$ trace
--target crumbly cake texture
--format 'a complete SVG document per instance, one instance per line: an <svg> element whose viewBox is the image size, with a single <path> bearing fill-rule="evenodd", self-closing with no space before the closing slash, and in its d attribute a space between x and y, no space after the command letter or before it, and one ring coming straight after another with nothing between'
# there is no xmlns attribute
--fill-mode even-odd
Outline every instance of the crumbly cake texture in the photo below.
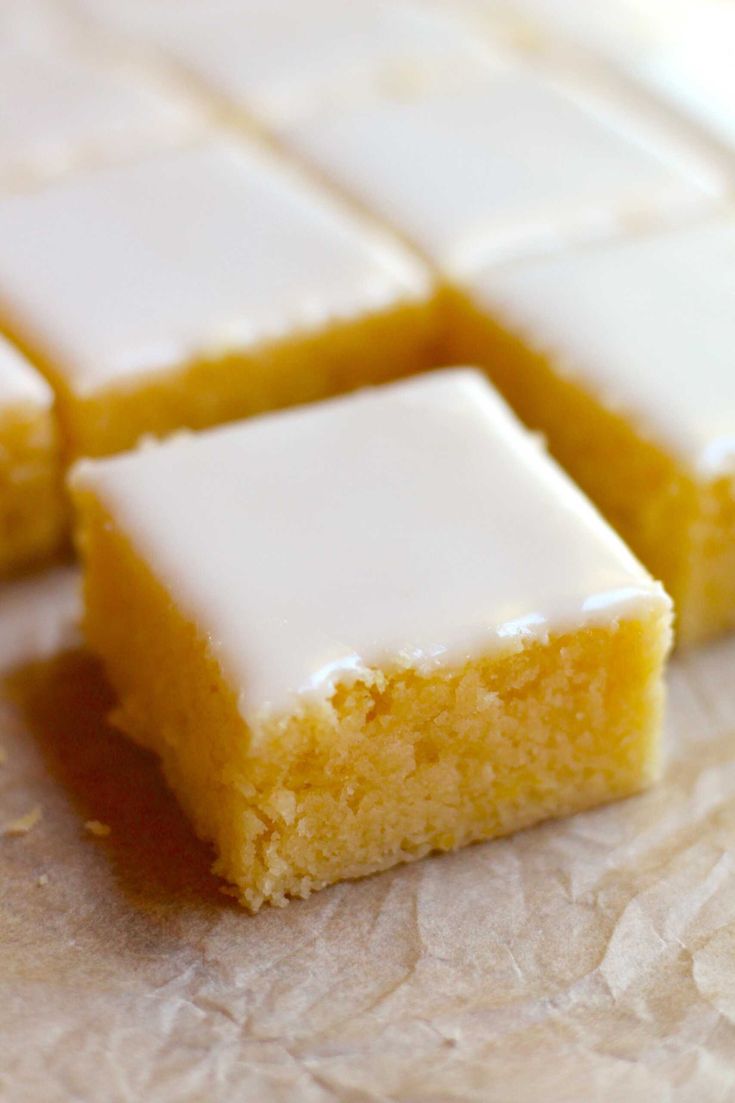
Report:
<svg viewBox="0 0 735 1103"><path fill-rule="evenodd" d="M504 73L469 61L450 82L424 68L407 87L393 93L376 82L369 95L339 97L274 129L280 140L366 209L402 234L450 280L485 261L561 248L578 241L623 234L632 226L680 219L683 211L708 206L726 187L722 174L682 139L663 126L653 126L577 87L543 78L524 67Z"/></svg>
<svg viewBox="0 0 735 1103"><path fill-rule="evenodd" d="M478 372L437 372L416 380L168 442L134 454L78 464L72 477L85 575L85 632L118 694L117 724L160 756L166 776L199 833L217 847L216 870L235 884L241 902L251 910L440 850L447 850L636 792L657 775L663 665L670 641L670 602L608 526L519 424Z"/></svg>
<svg viewBox="0 0 735 1103"><path fill-rule="evenodd" d="M145 433L162 435L182 427L199 428L272 408L303 402L422 369L433 360L437 309L432 281L419 261L389 237L353 215L255 143L216 136L207 142L150 156L124 166L107 167L24 195L0 199L0 323L45 374L56 390L67 452L72 456L105 454L131 447Z"/></svg>
<svg viewBox="0 0 735 1103"><path fill-rule="evenodd" d="M53 412L53 395L45 382L7 341L0 337L0 576L47 558L60 547L65 513L63 501L58 435Z"/></svg>
<svg viewBox="0 0 735 1103"><path fill-rule="evenodd" d="M556 256L485 270L466 282L466 295L456 297L452 355L484 362L492 379L528 424L545 432L552 451L674 598L679 642L699 642L735 625L735 375L732 350L735 345L735 313L732 308L732 288L735 277L735 217L720 213L700 222Z"/></svg>

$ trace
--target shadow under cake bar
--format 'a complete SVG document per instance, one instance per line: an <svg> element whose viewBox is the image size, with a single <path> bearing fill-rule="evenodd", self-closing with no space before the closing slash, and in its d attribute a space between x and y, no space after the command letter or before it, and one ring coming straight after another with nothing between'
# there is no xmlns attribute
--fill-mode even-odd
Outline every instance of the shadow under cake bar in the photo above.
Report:
<svg viewBox="0 0 735 1103"><path fill-rule="evenodd" d="M118 694L117 724L159 755L168 780L202 836L215 842L218 872L235 883L241 902L253 910L332 883L634 793L657 776L663 664L670 644L670 600L478 373L458 369L166 442L123 456L79 463L71 476L85 573L85 632Z"/></svg>

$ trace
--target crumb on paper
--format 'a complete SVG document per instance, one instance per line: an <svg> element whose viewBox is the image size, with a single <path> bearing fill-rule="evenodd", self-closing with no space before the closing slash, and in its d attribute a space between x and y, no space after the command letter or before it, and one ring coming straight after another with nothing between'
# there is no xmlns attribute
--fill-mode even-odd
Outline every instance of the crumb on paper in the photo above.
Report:
<svg viewBox="0 0 735 1103"><path fill-rule="evenodd" d="M39 875L36 882L39 887L43 887L47 885L49 880L48 875L44 873L44 874Z"/></svg>
<svg viewBox="0 0 735 1103"><path fill-rule="evenodd" d="M92 819L85 822L85 829L92 835L100 838L109 836L111 832L110 826L100 821Z"/></svg>
<svg viewBox="0 0 735 1103"><path fill-rule="evenodd" d="M25 835L31 831L38 823L42 817L42 810L40 806L35 806L31 810L5 825L2 833L7 836L20 836Z"/></svg>

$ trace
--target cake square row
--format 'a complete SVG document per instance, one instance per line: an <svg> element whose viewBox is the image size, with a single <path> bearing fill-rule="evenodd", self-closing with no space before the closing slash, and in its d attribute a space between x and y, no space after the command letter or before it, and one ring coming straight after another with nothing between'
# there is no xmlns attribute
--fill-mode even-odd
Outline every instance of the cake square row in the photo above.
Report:
<svg viewBox="0 0 735 1103"><path fill-rule="evenodd" d="M676 598L681 640L703 640L735 621L731 457L733 396L727 351L734 341L730 291L735 263L732 216L705 201L673 225L653 219L592 241L564 242L565 204L555 204L559 243L543 258L529 235L522 256L505 257L477 212L484 199L487 225L492 227L498 192L481 186L489 170L485 152L463 193L457 169L422 193L413 210L430 265L369 218L306 178L303 172L258 143L224 134L0 200L0 325L55 386L64 456L101 455L131 447L146 434L196 428L381 382L455 360L481 363L526 421L548 433L552 449ZM488 77L483 93L501 120L509 81ZM530 199L515 223L518 241L534 223ZM514 222L507 210L497 221L509 234ZM417 182L398 197L406 209ZM525 89L533 100L541 88L531 81Z"/></svg>

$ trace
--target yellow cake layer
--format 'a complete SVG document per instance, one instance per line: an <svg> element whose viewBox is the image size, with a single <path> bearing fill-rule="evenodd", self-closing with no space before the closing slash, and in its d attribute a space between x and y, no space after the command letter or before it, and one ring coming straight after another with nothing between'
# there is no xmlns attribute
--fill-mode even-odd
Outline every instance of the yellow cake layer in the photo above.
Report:
<svg viewBox="0 0 735 1103"><path fill-rule="evenodd" d="M697 479L660 446L640 434L627 418L606 407L577 382L561 376L550 358L531 347L458 291L451 299L449 337L452 358L483 364L492 380L528 426L543 431L550 450L596 504L654 576L662 581L675 602L678 640L682 643L696 643L735 625L735 495L732 482L725 477L709 482Z"/></svg>
<svg viewBox="0 0 735 1103"><path fill-rule="evenodd" d="M34 357L56 392L66 458L103 456L133 448L143 435L163 437L179 429L200 429L271 410L317 400L370 384L379 384L424 370L436 362L444 297L438 296L431 301L403 303L383 311L308 333L292 333L282 339L254 348L249 354L199 360L166 373L159 373L85 396L74 393L54 366ZM21 345L20 337L14 335L15 343Z"/></svg>
<svg viewBox="0 0 735 1103"><path fill-rule="evenodd" d="M86 633L90 646L101 657L120 702L114 721L127 733L160 756L168 780L201 836L217 847L216 871L234 883L242 904L256 911L264 901L279 904L341 879L365 875L423 855L514 831L547 817L570 813L640 790L656 777L661 704L661 669L670 642L667 610L550 637L546 644L509 641L506 650L430 676L375 671L372 683L337 688L324 707L306 706L296 714L271 720L254 741L209 649L92 494L76 488L86 573Z"/></svg>
<svg viewBox="0 0 735 1103"><path fill-rule="evenodd" d="M0 575L43 561L59 549L66 522L66 511L63 500L58 436L52 413L49 409L30 404L0 410Z"/></svg>

